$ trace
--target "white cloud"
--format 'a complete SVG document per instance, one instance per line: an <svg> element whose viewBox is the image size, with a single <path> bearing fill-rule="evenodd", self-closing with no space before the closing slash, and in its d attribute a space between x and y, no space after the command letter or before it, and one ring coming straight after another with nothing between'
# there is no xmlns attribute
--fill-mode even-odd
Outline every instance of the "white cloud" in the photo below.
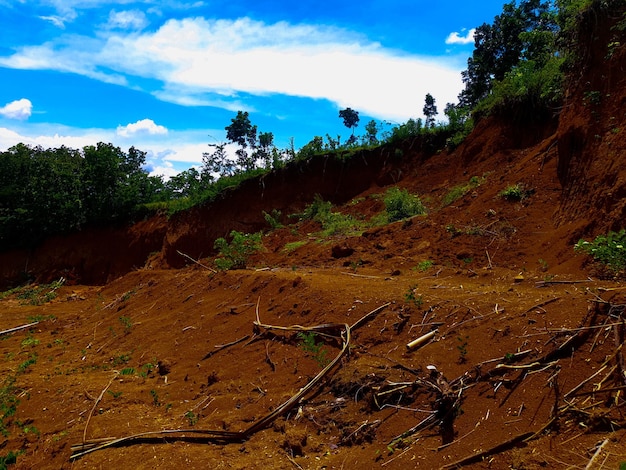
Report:
<svg viewBox="0 0 626 470"><path fill-rule="evenodd" d="M461 36L458 32L454 32L450 33L446 39L445 44L452 44L465 45L474 43L474 35L477 29L473 28L466 32L466 36Z"/></svg>
<svg viewBox="0 0 626 470"><path fill-rule="evenodd" d="M143 29L148 23L148 21L145 15L142 11L136 10L120 11L118 12L114 10L110 12L107 25L108 28L116 29L139 30Z"/></svg>
<svg viewBox="0 0 626 470"><path fill-rule="evenodd" d="M69 37L39 46L25 47L12 56L0 59L0 65L18 68L39 68L60 70L83 74L96 79L122 84L128 75L156 80L163 84L163 90L151 90L157 96L167 96L168 102L207 101L207 95L223 97L224 105L240 92L257 95L281 94L330 100L341 107L349 106L377 118L399 121L421 114L425 93L431 93L440 105L454 101L462 88L460 73L465 64L457 58L433 58L410 55L387 49L352 32L332 27L308 25L294 25L284 22L269 24L245 18L234 20L209 20L202 18L189 18L181 20L169 20L156 31L141 34L103 33L98 39Z"/></svg>
<svg viewBox="0 0 626 470"><path fill-rule="evenodd" d="M55 26L61 29L65 29L65 23L66 19L58 16L40 16L39 18L45 21L47 21L51 23Z"/></svg>
<svg viewBox="0 0 626 470"><path fill-rule="evenodd" d="M0 109L0 115L4 116L10 119L25 120L31 116L32 112L32 104L30 100L24 98L9 103Z"/></svg>
<svg viewBox="0 0 626 470"><path fill-rule="evenodd" d="M118 126L116 133L118 136L125 137L130 137L139 134L160 135L164 135L168 133L168 130L164 126L158 125L151 119L145 119L123 126Z"/></svg>

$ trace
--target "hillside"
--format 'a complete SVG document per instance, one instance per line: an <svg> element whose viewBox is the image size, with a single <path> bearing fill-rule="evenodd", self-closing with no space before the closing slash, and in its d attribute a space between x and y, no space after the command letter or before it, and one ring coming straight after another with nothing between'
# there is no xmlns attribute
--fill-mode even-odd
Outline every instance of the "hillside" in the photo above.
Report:
<svg viewBox="0 0 626 470"><path fill-rule="evenodd" d="M626 217L626 48L623 41L607 57L614 17L595 17L581 23L589 38L559 118L521 123L509 116L485 117L457 150L427 154L418 139L362 153L349 159L321 158L246 182L217 201L170 217L156 216L129 227L94 230L48 240L34 251L0 254L0 275L4 284L28 271L43 285L63 276L67 281L54 300L33 306L13 294L0 300L2 330L39 321L33 326L0 336L2 361L0 457L18 453L15 468L300 468L519 468L617 468L626 461L625 376L623 351L626 292L622 282L607 278L586 256L573 252L576 241L623 228ZM264 230L263 249L251 256L246 269L213 272L214 240L233 230L248 233ZM358 234L322 234L320 224L287 217L303 211L317 194L364 224ZM396 185L420 196L429 214L379 226L365 224L384 211L383 194ZM262 212L281 211L283 227L270 229ZM91 445L141 435L72 459ZM508 200L499 194L514 184L524 192L521 200ZM433 331L420 347L408 348L407 343ZM312 380L314 386L301 397L296 395Z"/></svg>

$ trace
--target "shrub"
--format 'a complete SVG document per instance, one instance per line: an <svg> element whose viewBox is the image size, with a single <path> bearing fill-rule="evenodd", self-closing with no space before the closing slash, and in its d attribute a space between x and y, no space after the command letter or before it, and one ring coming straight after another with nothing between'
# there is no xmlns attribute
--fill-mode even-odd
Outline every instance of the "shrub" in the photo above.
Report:
<svg viewBox="0 0 626 470"><path fill-rule="evenodd" d="M218 250L220 257L215 260L215 264L219 270L242 269L246 267L248 256L262 248L261 233L259 232L252 234L243 234L234 230L230 234L232 240L229 244L224 238L218 238L214 243L214 248Z"/></svg>
<svg viewBox="0 0 626 470"><path fill-rule="evenodd" d="M525 198L528 194L528 192L524 190L523 185L517 184L508 186L503 190L499 194L500 197L508 201L520 201Z"/></svg>
<svg viewBox="0 0 626 470"><path fill-rule="evenodd" d="M606 266L615 273L623 272L626 268L626 230L623 229L619 232L610 231L607 235L600 235L595 238L593 242L588 242L582 239L574 246L574 250L578 252L583 252L592 256L594 260Z"/></svg>
<svg viewBox="0 0 626 470"><path fill-rule="evenodd" d="M389 223L417 215L424 214L426 213L426 209L417 195L410 194L406 189L400 189L396 187L389 189L385 195L384 201Z"/></svg>

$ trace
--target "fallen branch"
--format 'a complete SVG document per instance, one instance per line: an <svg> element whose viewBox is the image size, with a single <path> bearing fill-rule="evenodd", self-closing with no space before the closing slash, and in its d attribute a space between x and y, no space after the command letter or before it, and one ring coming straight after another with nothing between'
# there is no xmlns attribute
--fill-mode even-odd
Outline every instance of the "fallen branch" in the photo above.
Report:
<svg viewBox="0 0 626 470"><path fill-rule="evenodd" d="M40 322L34 322L16 327L7 330L1 331L0 332L0 336L31 327L36 325Z"/></svg>
<svg viewBox="0 0 626 470"><path fill-rule="evenodd" d="M535 433L530 432L526 432L505 441L491 448L473 455L471 455L455 462L447 464L442 467L444 469L460 467L481 461L487 457L507 450L525 441Z"/></svg>
<svg viewBox="0 0 626 470"><path fill-rule="evenodd" d="M246 335L241 338L232 342L220 345L216 345L215 350L210 352L201 359L204 360L211 357L211 356L224 349L237 344L244 341L250 337L250 335Z"/></svg>
<svg viewBox="0 0 626 470"><path fill-rule="evenodd" d="M604 447L609 441L609 439L605 439L602 443L603 444L599 445L592 457L588 463L585 468L585 470L589 470L593 468L594 468L594 463L595 461L602 451Z"/></svg>
<svg viewBox="0 0 626 470"><path fill-rule="evenodd" d="M214 273L217 273L217 271L201 263L190 256L178 250L177 249L177 253L182 256L188 259L194 263Z"/></svg>
<svg viewBox="0 0 626 470"><path fill-rule="evenodd" d="M87 418L83 434L83 445L86 440L87 429L91 418L98 404L103 397L107 390L111 385L119 373L116 371L114 375L103 389L98 397L95 401L93 406Z"/></svg>

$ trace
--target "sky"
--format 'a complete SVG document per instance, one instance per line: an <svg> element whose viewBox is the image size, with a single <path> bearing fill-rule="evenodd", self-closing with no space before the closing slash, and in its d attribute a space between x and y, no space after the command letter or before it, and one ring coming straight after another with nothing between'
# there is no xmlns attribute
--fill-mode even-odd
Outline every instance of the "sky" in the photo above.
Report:
<svg viewBox="0 0 626 470"><path fill-rule="evenodd" d="M385 128L421 117L427 92L435 98L441 120L446 103L456 103L463 87L461 75L473 50L473 29L500 14L504 0L362 0L358 1L260 0L0 0L0 152L20 143L47 148L65 146L78 149L101 142L111 143L125 150L133 146L147 153L146 171L167 177L202 164L202 153L227 139L225 130L239 110L246 111L260 132L272 132L279 149L293 144L297 150L316 136L351 136L337 113L348 106L359 112L360 122L354 133L363 135L365 124L373 119Z"/></svg>

